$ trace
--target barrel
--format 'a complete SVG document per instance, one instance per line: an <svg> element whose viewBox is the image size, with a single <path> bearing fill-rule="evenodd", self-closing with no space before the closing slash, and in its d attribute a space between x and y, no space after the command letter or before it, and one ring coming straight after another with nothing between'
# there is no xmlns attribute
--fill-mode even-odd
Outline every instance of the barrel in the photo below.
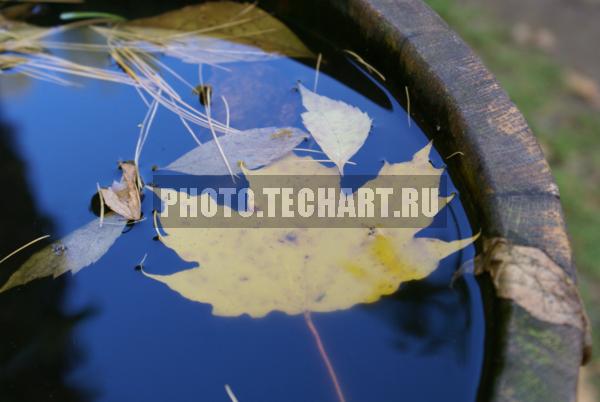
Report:
<svg viewBox="0 0 600 402"><path fill-rule="evenodd" d="M488 401L566 402L575 401L579 368L589 357L591 348L588 323L577 290L575 269L562 211L559 192L537 140L522 115L496 80L473 51L439 16L420 0L269 0L260 3L293 25L295 21L341 45L349 46L367 60L374 62L386 77L389 89L409 108L405 92L410 93L410 114L430 137L442 155L458 155L447 160L450 172L459 189L473 227L482 231L478 244L478 264L486 314L486 352L478 399ZM537 271L541 277L557 279L546 287L549 316L539 315L540 306L526 306L528 294L517 296L506 290L498 271L501 265L504 274ZM559 306L561 297L570 301Z"/></svg>

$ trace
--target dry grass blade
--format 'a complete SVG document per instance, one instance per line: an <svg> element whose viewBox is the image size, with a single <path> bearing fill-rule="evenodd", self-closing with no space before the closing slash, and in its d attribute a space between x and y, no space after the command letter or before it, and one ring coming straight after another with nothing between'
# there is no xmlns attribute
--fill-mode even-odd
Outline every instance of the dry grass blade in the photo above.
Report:
<svg viewBox="0 0 600 402"><path fill-rule="evenodd" d="M464 156L464 153L461 151L457 151L453 153L444 158L445 159L447 160L452 158L453 157L457 155Z"/></svg>
<svg viewBox="0 0 600 402"><path fill-rule="evenodd" d="M235 177L232 168L219 142L217 131L227 133L231 131L228 117L226 125L212 120L210 113L210 100L206 106L206 114L203 114L185 102L161 75L152 68L144 58L147 55L138 49L134 50L120 45L116 39L110 39L109 44L113 58L123 66L129 74L149 96L169 110L178 115L184 126L200 146L200 141L194 133L188 122L200 125L209 129L221 156L226 165L231 176ZM166 71L190 87L194 88L171 69L167 68ZM159 62L159 66L166 66Z"/></svg>
<svg viewBox="0 0 600 402"><path fill-rule="evenodd" d="M111 55L128 73L140 86L142 90L152 98L157 100L159 104L189 122L209 129L211 125L215 131L221 132L232 131L223 124L212 120L209 125L208 116L200 112L184 101L165 79L152 68L142 57L147 54L137 49L135 50L123 47L113 41L110 41L111 49Z"/></svg>
<svg viewBox="0 0 600 402"><path fill-rule="evenodd" d="M72 51L98 52L108 52L109 48L107 45L101 44L79 43L58 42L54 41L40 41L39 43L43 48L48 49L73 50Z"/></svg>
<svg viewBox="0 0 600 402"><path fill-rule="evenodd" d="M35 239L20 247L6 256L0 260L0 264L4 262L21 251L30 246L40 241L49 237L51 236L49 235L44 235Z"/></svg>
<svg viewBox="0 0 600 402"><path fill-rule="evenodd" d="M137 143L135 151L134 162L137 167L136 171L137 175L136 174L138 188L142 189L142 183L141 178L139 172L139 161L141 153L146 141L150 131L151 126L157 111L158 106L158 102L154 99L148 110L146 115L141 125Z"/></svg>
<svg viewBox="0 0 600 402"><path fill-rule="evenodd" d="M310 158L312 159L301 160L297 161L301 163L308 162L329 163L336 163L332 160L328 159L314 159ZM352 161L347 161L346 163L350 165L357 165L357 163Z"/></svg>
<svg viewBox="0 0 600 402"><path fill-rule="evenodd" d="M317 92L318 80L320 71L320 67L322 59L322 53L319 53L318 56L315 71L315 75L313 88L313 92Z"/></svg>
<svg viewBox="0 0 600 402"><path fill-rule="evenodd" d="M325 154L325 153L319 150L310 149L306 148L294 148L294 151L299 151L313 153Z"/></svg>
<svg viewBox="0 0 600 402"><path fill-rule="evenodd" d="M228 396L232 402L239 402L237 398L233 392L231 388L228 384L225 384L225 389Z"/></svg>
<svg viewBox="0 0 600 402"><path fill-rule="evenodd" d="M211 111L211 105L210 92L211 91L207 92L208 100L206 107L209 126L209 128L213 137L214 142L217 147L222 158L225 163L231 177L234 178L235 176L232 169L230 164L224 152L217 135L212 124L211 115L210 117ZM224 131L227 132L229 129L228 125Z"/></svg>
<svg viewBox="0 0 600 402"><path fill-rule="evenodd" d="M111 70L83 65L45 52L46 49L59 49L85 51L108 51L108 45L95 44L60 42L45 39L50 36L75 28L87 25L98 20L92 21L79 21L52 28L41 28L21 23L11 23L11 29L0 32L0 51L5 53L0 55L0 69L15 68L15 71L34 78L62 85L73 85L73 83L53 73L72 75L130 85L136 84L125 74Z"/></svg>
<svg viewBox="0 0 600 402"><path fill-rule="evenodd" d="M407 105L407 118L408 126L410 129L411 125L411 106L409 90L407 86L405 86L405 90Z"/></svg>
<svg viewBox="0 0 600 402"><path fill-rule="evenodd" d="M368 72L375 75L383 81L387 81L386 80L385 76L376 69L372 65L367 62L360 56L356 53L350 50L346 49L343 50L343 51L353 57L355 60L366 68Z"/></svg>
<svg viewBox="0 0 600 402"><path fill-rule="evenodd" d="M229 105L225 97L221 95L221 99L224 105L226 114L226 121L225 126L226 124L226 129L225 133L226 135L229 131L230 127L230 112Z"/></svg>
<svg viewBox="0 0 600 402"><path fill-rule="evenodd" d="M105 211L104 204L105 206L103 195L102 197L102 192L99 184L98 182L96 183L97 187L97 192L99 197L100 205L100 220L99 225L101 228L104 222L104 217Z"/></svg>

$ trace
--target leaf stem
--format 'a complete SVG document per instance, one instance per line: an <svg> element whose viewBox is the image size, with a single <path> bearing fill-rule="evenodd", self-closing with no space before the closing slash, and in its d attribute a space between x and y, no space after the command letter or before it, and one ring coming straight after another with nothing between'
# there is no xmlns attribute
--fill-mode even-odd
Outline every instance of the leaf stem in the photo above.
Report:
<svg viewBox="0 0 600 402"><path fill-rule="evenodd" d="M304 314L305 321L310 331L314 338L318 348L320 354L327 368L330 377L335 389L339 402L346 402L345 398L340 385L334 368L329 358L322 341L318 331L312 320L311 314L309 311L305 311Z"/></svg>

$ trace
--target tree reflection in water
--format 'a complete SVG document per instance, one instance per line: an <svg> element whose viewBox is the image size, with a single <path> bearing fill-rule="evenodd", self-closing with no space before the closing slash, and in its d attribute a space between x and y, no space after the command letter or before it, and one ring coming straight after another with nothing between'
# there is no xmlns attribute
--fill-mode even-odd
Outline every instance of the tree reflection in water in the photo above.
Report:
<svg viewBox="0 0 600 402"><path fill-rule="evenodd" d="M66 378L69 371L83 356L72 344L71 330L90 314L90 310L81 311L75 314L67 314L62 311L63 298L68 287L68 276L55 280L49 278L32 282L26 286L13 289L0 295L0 400L4 402L42 402L46 401L79 402L90 400L90 393L77 386L67 383ZM12 126L5 121L0 113L0 212L0 254L5 255L42 234L49 233L51 223L37 212L27 180L25 166L15 151L13 142L15 131ZM0 266L0 283L4 283L8 278L32 253L48 244L48 240L38 243L9 259Z"/></svg>

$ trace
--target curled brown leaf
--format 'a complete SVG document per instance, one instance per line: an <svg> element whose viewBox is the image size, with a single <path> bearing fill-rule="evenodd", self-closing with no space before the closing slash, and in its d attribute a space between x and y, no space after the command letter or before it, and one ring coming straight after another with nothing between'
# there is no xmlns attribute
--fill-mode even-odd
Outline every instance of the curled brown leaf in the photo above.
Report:
<svg viewBox="0 0 600 402"><path fill-rule="evenodd" d="M545 253L537 248L510 244L505 238L493 238L484 240L484 252L476 261L476 273L488 272L492 278L498 297L512 300L539 320L561 325L569 325L587 332L588 324L577 286L561 267L557 264Z"/></svg>
<svg viewBox="0 0 600 402"><path fill-rule="evenodd" d="M105 204L112 210L123 217L129 220L139 220L141 217L141 203L140 190L137 183L137 168L135 164L131 162L123 162L119 164L123 173L120 183L114 183L109 187L100 190Z"/></svg>

